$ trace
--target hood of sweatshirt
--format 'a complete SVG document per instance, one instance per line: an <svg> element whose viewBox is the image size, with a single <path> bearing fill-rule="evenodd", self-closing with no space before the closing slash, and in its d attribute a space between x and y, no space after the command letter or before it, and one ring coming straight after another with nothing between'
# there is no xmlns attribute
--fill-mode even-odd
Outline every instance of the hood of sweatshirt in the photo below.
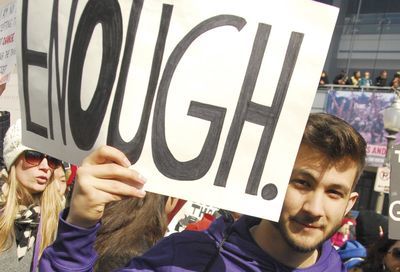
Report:
<svg viewBox="0 0 400 272"><path fill-rule="evenodd" d="M252 226L260 223L261 219L248 216L242 216L236 223L224 217L217 218L206 232L217 244L221 248L220 253L225 263L229 262L239 263L247 271L283 271L313 272L330 271L335 272L342 271L346 271L337 252L331 245L329 239L322 245L320 257L315 264L309 267L300 269L291 268L275 260L257 245L249 231ZM222 261L217 259L215 262Z"/></svg>

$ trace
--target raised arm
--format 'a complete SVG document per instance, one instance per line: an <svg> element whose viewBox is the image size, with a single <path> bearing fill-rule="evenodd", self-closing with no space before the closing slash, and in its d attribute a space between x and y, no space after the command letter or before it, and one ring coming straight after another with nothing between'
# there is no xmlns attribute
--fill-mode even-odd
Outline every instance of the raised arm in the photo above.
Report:
<svg viewBox="0 0 400 272"><path fill-rule="evenodd" d="M65 210L60 218L58 234L55 242L44 251L40 261L39 271L91 271L97 256L93 247L96 237L96 233L99 227L99 222L103 214L104 208L107 203L120 200L127 197L136 197L143 198L146 192L142 191L144 180L137 172L129 168L130 163L126 157L121 151L109 146L104 146L99 148L85 158L81 166L77 172L76 181L69 211Z"/></svg>

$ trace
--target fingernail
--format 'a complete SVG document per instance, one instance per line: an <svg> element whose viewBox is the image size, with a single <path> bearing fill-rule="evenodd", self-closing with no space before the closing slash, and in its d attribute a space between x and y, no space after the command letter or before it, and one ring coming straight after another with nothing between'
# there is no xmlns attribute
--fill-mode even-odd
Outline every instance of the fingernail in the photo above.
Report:
<svg viewBox="0 0 400 272"><path fill-rule="evenodd" d="M139 196L143 197L147 194L146 193L143 189L142 187L142 189L138 190Z"/></svg>
<svg viewBox="0 0 400 272"><path fill-rule="evenodd" d="M143 175L139 174L138 176L139 180L143 182L144 183L148 182L147 181L147 180Z"/></svg>
<svg viewBox="0 0 400 272"><path fill-rule="evenodd" d="M131 166L131 165L130 161L126 158L125 157L124 162L127 167Z"/></svg>

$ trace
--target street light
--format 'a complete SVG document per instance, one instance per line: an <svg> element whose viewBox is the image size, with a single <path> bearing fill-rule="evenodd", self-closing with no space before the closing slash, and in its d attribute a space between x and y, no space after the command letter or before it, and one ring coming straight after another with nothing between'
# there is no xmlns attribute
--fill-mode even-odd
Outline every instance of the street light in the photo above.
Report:
<svg viewBox="0 0 400 272"><path fill-rule="evenodd" d="M394 144L396 139L396 135L400 130L400 91L395 89L395 98L391 105L383 111L383 117L384 127L387 133L386 140L387 138L387 145L386 154L384 162L384 167L389 167L390 161L390 156L391 152L390 151ZM380 192L377 199L375 209L376 213L382 213L383 206L384 200L384 193Z"/></svg>
<svg viewBox="0 0 400 272"><path fill-rule="evenodd" d="M388 133L393 135L397 134L400 130L400 92L399 90L395 90L395 94L396 94L395 98L393 102L389 107L385 109L383 113L384 125L385 129Z"/></svg>

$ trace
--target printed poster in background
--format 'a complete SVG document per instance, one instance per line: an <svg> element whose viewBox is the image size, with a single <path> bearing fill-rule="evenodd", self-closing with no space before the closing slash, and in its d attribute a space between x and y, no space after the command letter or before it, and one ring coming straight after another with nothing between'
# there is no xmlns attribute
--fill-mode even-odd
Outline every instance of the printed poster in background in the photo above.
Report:
<svg viewBox="0 0 400 272"><path fill-rule="evenodd" d="M314 82L318 82L323 67L338 13L337 8L312 1L287 0L283 1L264 1L226 0L64 1L34 1L20 0L18 8L19 44L19 84L24 145L78 165L97 146L108 144L123 150L137 170L148 179L144 190L202 203L224 209L278 221L287 185L305 125L316 91Z"/></svg>
<svg viewBox="0 0 400 272"><path fill-rule="evenodd" d="M390 106L395 96L393 93L380 93L372 92L350 91L329 91L326 107L326 112L337 116L351 124L364 138L367 143L367 156L366 161L367 165L377 167L382 166L386 155L387 143L386 137L387 133L384 128L383 117L383 110L389 106ZM395 142L400 143L400 134Z"/></svg>
<svg viewBox="0 0 400 272"><path fill-rule="evenodd" d="M390 183L389 208L389 213L388 211L389 219L389 238L391 239L400 240L400 145L396 145L391 151L392 152L390 157L391 159L390 164L391 168Z"/></svg>
<svg viewBox="0 0 400 272"><path fill-rule="evenodd" d="M8 83L9 79L9 74L14 70L16 63L16 13L17 15L16 8L17 4L16 1L7 1L0 5L0 84Z"/></svg>
<svg viewBox="0 0 400 272"><path fill-rule="evenodd" d="M21 118L21 113L19 96L18 83L18 76L16 71L15 70L9 74L9 80L7 83L5 91L1 94L0 99L0 111L6 111L10 112L10 123L13 124L15 123L17 119Z"/></svg>
<svg viewBox="0 0 400 272"><path fill-rule="evenodd" d="M208 205L190 201L187 201L178 212L172 219L168 226L167 232L165 236L167 236L173 233L178 232L185 230L188 225L199 221L203 218L204 214L209 214L215 217L219 216L218 212L219 210L218 208L214 207Z"/></svg>

